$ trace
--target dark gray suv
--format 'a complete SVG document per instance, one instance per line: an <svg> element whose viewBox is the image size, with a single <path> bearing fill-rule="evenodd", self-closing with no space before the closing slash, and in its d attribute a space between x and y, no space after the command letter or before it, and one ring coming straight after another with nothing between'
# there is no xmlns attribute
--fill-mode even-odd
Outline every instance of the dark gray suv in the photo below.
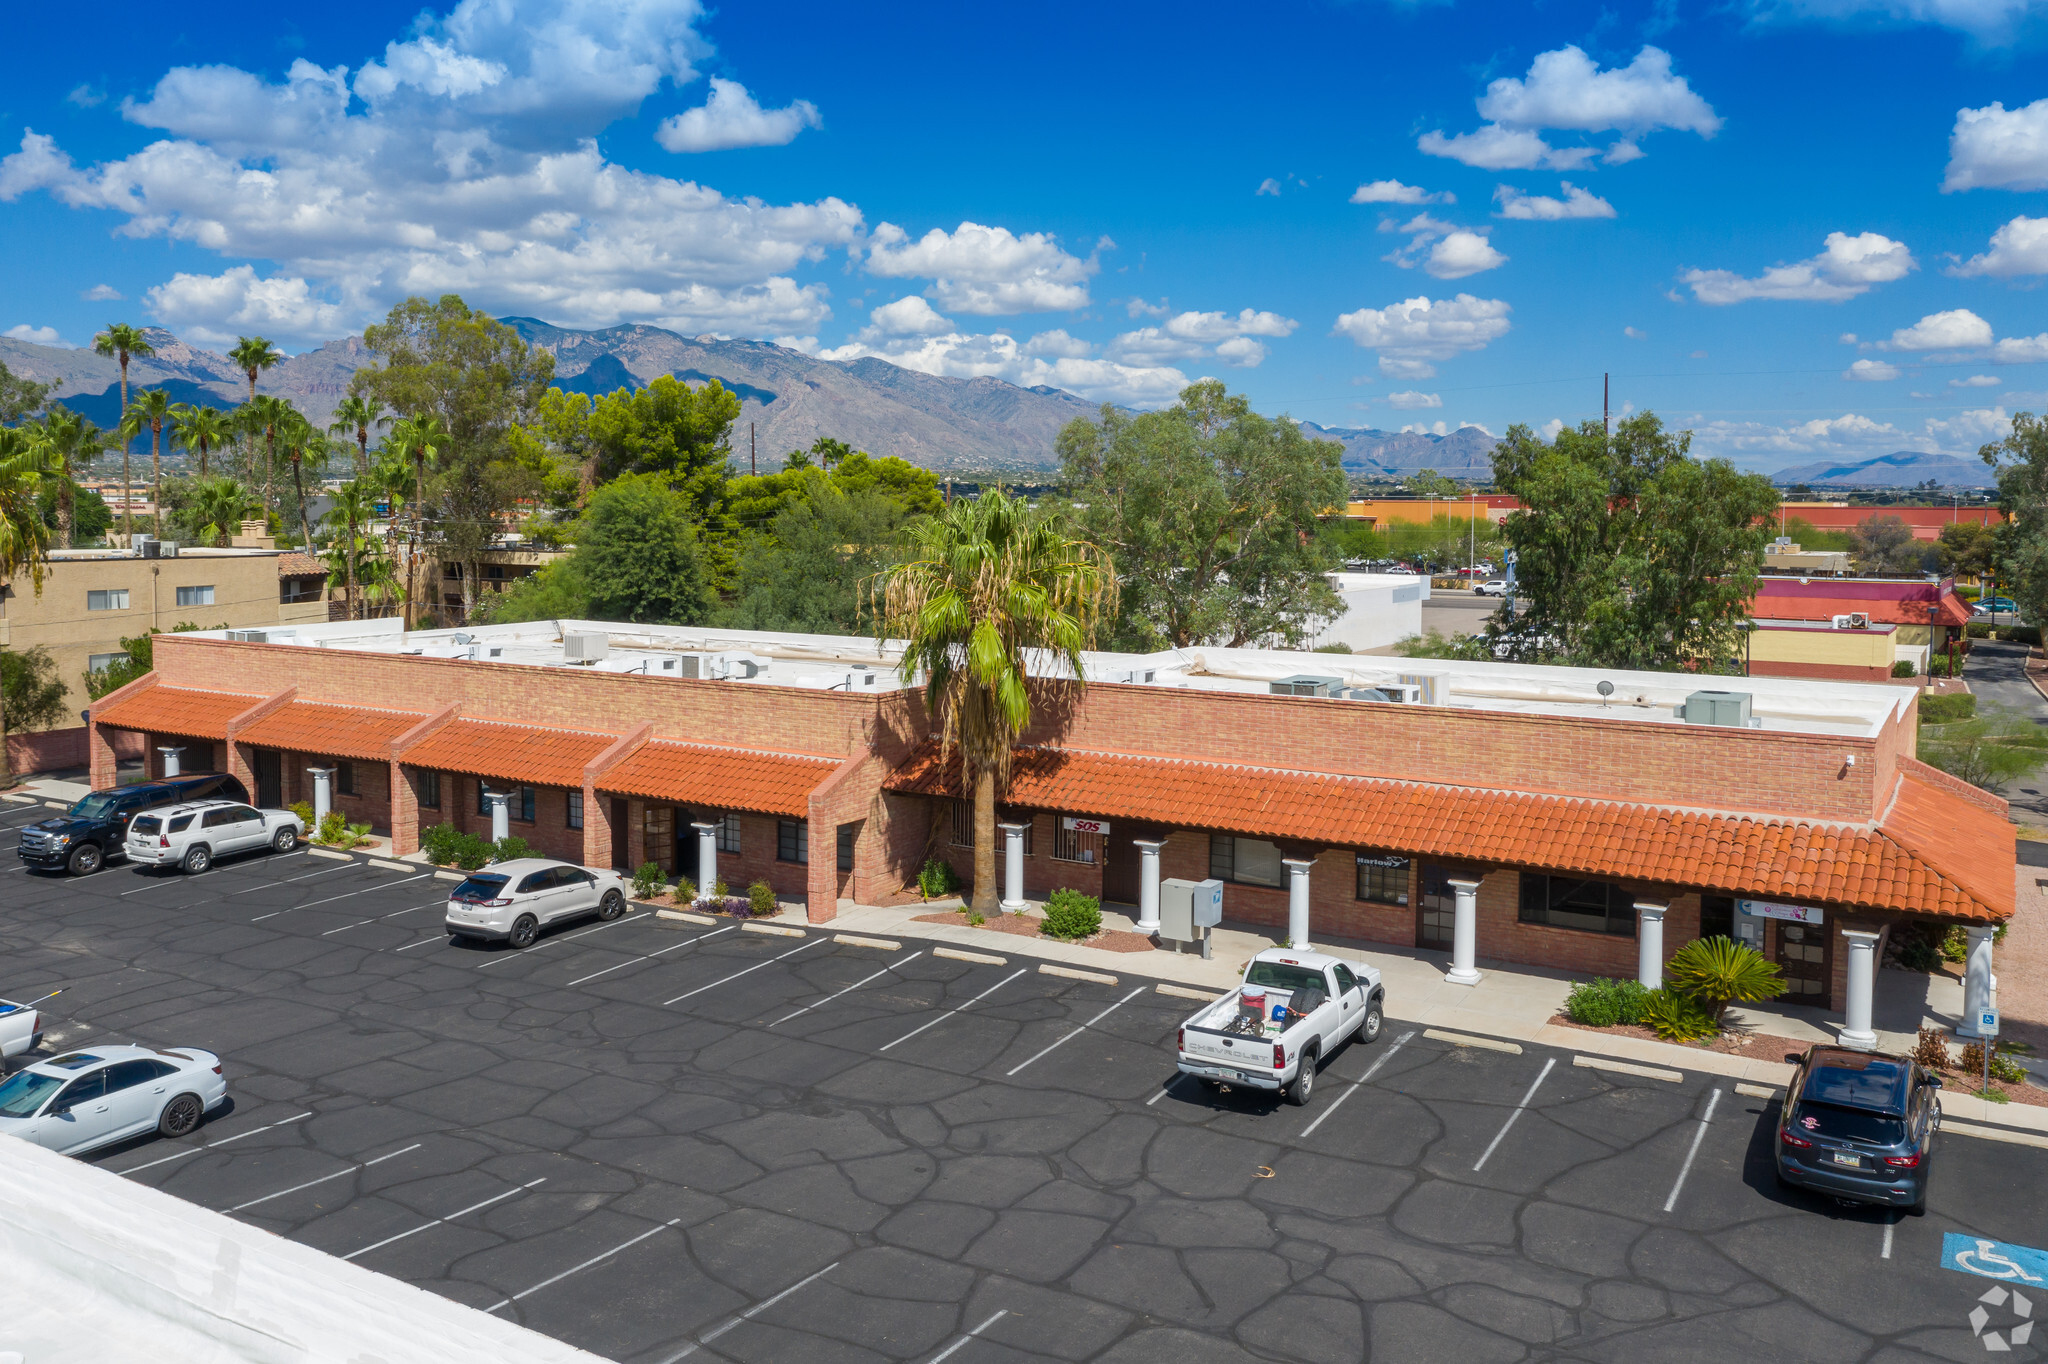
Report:
<svg viewBox="0 0 2048 1364"><path fill-rule="evenodd" d="M1909 1057L1815 1045L1802 1056L1787 1056L1796 1066L1784 1104L1775 1145L1776 1170L1781 1181L1840 1198L1924 1212L1933 1140L1941 1118L1936 1094L1942 1083Z"/></svg>

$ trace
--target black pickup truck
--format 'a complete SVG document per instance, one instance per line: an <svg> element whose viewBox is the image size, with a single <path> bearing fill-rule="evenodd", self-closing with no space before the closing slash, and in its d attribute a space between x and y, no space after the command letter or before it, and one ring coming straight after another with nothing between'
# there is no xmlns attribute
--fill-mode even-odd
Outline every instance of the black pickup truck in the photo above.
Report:
<svg viewBox="0 0 2048 1364"><path fill-rule="evenodd" d="M19 858L32 867L83 875L99 870L108 860L122 856L129 820L143 810L190 801L215 798L247 802L246 788L233 776L215 773L187 775L91 793L74 804L65 814L31 824L20 831Z"/></svg>

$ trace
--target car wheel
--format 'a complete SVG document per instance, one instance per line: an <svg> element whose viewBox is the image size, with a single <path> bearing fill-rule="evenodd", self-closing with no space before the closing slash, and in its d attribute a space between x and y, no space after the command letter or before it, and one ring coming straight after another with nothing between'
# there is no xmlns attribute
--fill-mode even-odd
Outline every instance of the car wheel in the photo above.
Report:
<svg viewBox="0 0 2048 1364"><path fill-rule="evenodd" d="M205 872L211 865L210 850L204 845L194 845L187 852L181 862L181 869L188 874L199 874Z"/></svg>
<svg viewBox="0 0 2048 1364"><path fill-rule="evenodd" d="M88 843L75 848L69 856L67 866L72 875L88 875L100 869L103 863L103 852L97 845Z"/></svg>
<svg viewBox="0 0 2048 1364"><path fill-rule="evenodd" d="M1307 1106L1311 1100L1313 1090L1317 1055L1311 1048L1302 1055L1296 1078L1285 1087L1284 1096L1287 1102L1295 1106Z"/></svg>
<svg viewBox="0 0 2048 1364"><path fill-rule="evenodd" d="M522 914L514 922L509 930L508 941L514 949L524 949L530 947L538 937L539 925L537 919L532 914Z"/></svg>
<svg viewBox="0 0 2048 1364"><path fill-rule="evenodd" d="M624 912L624 897L616 890L606 891L601 900L597 915L601 920L616 920Z"/></svg>
<svg viewBox="0 0 2048 1364"><path fill-rule="evenodd" d="M203 1106L198 1096L189 1093L180 1095L167 1104L160 1117L158 1129L161 1135L168 1137L181 1137L190 1133L197 1128L203 1115Z"/></svg>
<svg viewBox="0 0 2048 1364"><path fill-rule="evenodd" d="M295 849L299 841L297 831L289 826L278 829L271 841L271 848L278 853L289 853Z"/></svg>
<svg viewBox="0 0 2048 1364"><path fill-rule="evenodd" d="M1368 1002L1367 1011L1359 1029L1359 1038L1368 1044L1377 1040L1383 1026L1383 1010L1381 1001L1376 997Z"/></svg>

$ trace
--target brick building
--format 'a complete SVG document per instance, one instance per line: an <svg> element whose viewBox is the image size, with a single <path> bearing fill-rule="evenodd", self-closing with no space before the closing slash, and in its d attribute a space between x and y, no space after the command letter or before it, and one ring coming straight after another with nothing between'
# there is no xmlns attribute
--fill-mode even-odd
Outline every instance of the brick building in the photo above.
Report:
<svg viewBox="0 0 2048 1364"><path fill-rule="evenodd" d="M1911 689L1775 678L1729 680L1740 693L1707 695L1690 676L1200 648L1152 656L1090 654L1086 691L1047 676L1002 809L1007 837L1022 840L1023 892L1070 886L1136 905L1160 876L1223 879L1227 918L1286 927L1293 938L1342 937L1451 953L1451 980L1475 979L1477 957L1615 976L1654 973L1675 947L1703 933L1744 936L1784 966L1796 1001L1851 1009L1893 926L1910 920L1972 928L1972 973L1988 989L1990 932L2013 913L2014 837L2001 802L1914 760L1918 697ZM402 854L434 823L488 831L484 791L507 792L513 830L545 853L598 866L658 865L694 877L702 838L714 842L718 875L737 887L762 878L825 922L842 904L914 900L916 871L934 856L971 875L973 826L956 765L936 749L919 694L896 681L894 652L867 640L574 622L405 633L394 620L301 627L292 643L249 643L210 633L159 637L155 672L92 709L94 785L112 785L115 734L183 748L183 767L233 770L269 805L305 796L308 767L335 767L335 807L390 834Z"/></svg>

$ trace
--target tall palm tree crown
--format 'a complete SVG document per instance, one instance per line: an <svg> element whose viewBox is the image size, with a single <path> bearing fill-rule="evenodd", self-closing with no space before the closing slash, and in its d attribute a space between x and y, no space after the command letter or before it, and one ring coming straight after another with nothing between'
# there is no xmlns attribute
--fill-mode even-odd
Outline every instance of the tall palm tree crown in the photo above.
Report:
<svg viewBox="0 0 2048 1364"><path fill-rule="evenodd" d="M51 457L49 436L41 429L31 426L19 428L0 428L0 583L12 582L26 572L38 597L42 589L50 537L38 504L42 481L48 472ZM13 776L7 756L4 707L0 707L0 789L13 785Z"/></svg>
<svg viewBox="0 0 2048 1364"><path fill-rule="evenodd" d="M128 370L131 357L153 355L154 348L141 329L128 324L115 323L94 337L93 348L98 355L116 357L120 368L121 410L125 414L129 406L128 383ZM123 535L132 535L132 517L130 505L128 441L123 442Z"/></svg>
<svg viewBox="0 0 2048 1364"><path fill-rule="evenodd" d="M49 443L49 477L56 481L57 527L58 548L72 548L76 521L76 478L78 471L104 451L106 434L87 418L58 405L39 424Z"/></svg>
<svg viewBox="0 0 2048 1364"><path fill-rule="evenodd" d="M242 519L251 513L252 498L247 486L229 477L202 479L193 491L189 514L203 542L215 547L228 547L239 530Z"/></svg>
<svg viewBox="0 0 2048 1364"><path fill-rule="evenodd" d="M250 400L255 400L256 386L260 372L279 363L285 358L266 337L239 337L237 345L228 352L227 357L243 370L248 382Z"/></svg>
<svg viewBox="0 0 2048 1364"><path fill-rule="evenodd" d="M261 432L263 439L261 481L260 485L261 511L267 527L272 501L271 493L278 434L295 418L305 420L290 403L272 395L253 396L241 410L245 412L253 448L255 432ZM252 447L252 472L256 454Z"/></svg>
<svg viewBox="0 0 2048 1364"><path fill-rule="evenodd" d="M124 411L118 428L125 441L147 429L152 435L152 499L154 510L154 532L160 539L162 531L161 482L161 456L163 431L166 424L174 421L174 404L164 389L143 390Z"/></svg>
<svg viewBox="0 0 2048 1364"><path fill-rule="evenodd" d="M417 561L423 552L424 474L428 463L437 459L450 445L450 433L438 414L429 412L395 421L386 443L388 448L411 460L414 468L413 533L412 551L407 562L407 629L412 628L417 618L413 578Z"/></svg>
<svg viewBox="0 0 2048 1364"><path fill-rule="evenodd" d="M171 415L176 424L178 446L197 459L197 476L202 479L209 476L209 457L213 451L224 447L230 435L231 425L228 414L211 406L198 406L188 403L179 403L173 407Z"/></svg>
<svg viewBox="0 0 2048 1364"><path fill-rule="evenodd" d="M354 438L358 448L356 464L358 479L368 472L368 442L371 429L376 426L388 425L391 419L382 404L375 399L351 393L335 408L332 421L327 429L330 434Z"/></svg>
<svg viewBox="0 0 2048 1364"><path fill-rule="evenodd" d="M317 473L324 469L328 455L328 442L301 413L287 405L288 418L281 423L280 434L284 440L292 471L301 524L303 547L307 553L313 553L313 542L303 482L303 464L310 459Z"/></svg>
<svg viewBox="0 0 2048 1364"><path fill-rule="evenodd" d="M940 725L942 747L961 752L963 776L973 792L975 829L973 906L983 914L998 908L994 843L996 798L1008 779L1012 749L1033 716L1026 651L1062 664L1077 685L1086 685L1080 653L1091 645L1100 622L1113 613L1118 586L1114 566L1096 546L1068 535L1064 521L1055 513L1037 510L996 488L972 500L957 499L940 514L912 524L906 560L882 576L873 589L878 635L907 641L898 672L908 685L922 675L927 708Z"/></svg>

